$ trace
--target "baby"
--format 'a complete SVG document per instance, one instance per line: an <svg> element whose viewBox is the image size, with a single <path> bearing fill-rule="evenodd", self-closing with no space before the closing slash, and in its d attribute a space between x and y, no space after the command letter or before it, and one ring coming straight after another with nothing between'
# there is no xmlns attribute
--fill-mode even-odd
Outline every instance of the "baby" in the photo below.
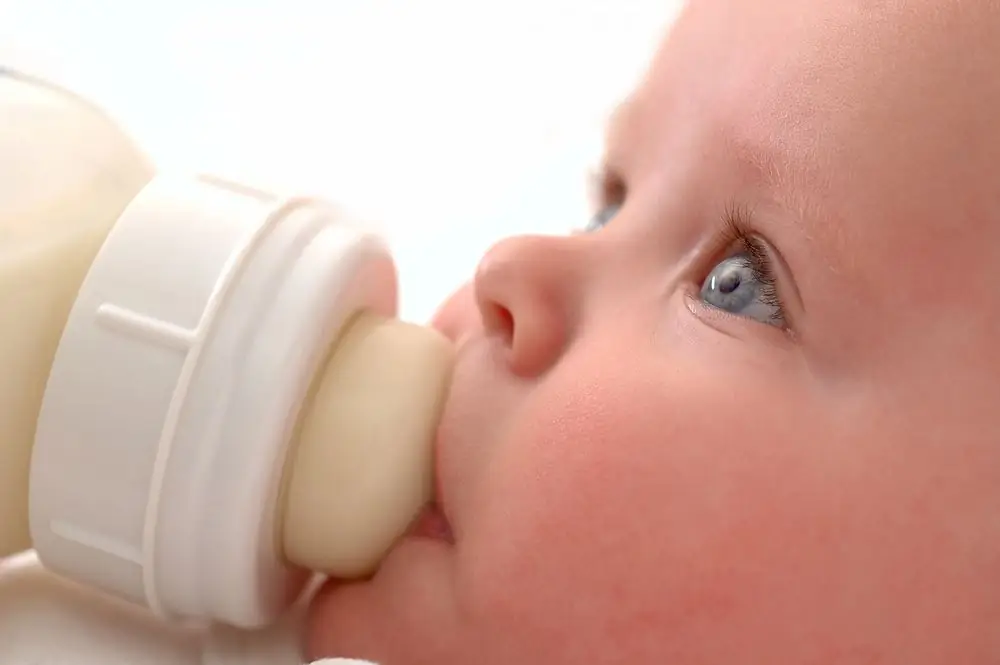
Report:
<svg viewBox="0 0 1000 665"><path fill-rule="evenodd" d="M437 323L460 347L454 388L439 435L439 520L401 542L372 581L327 587L312 608L310 656L360 656L387 665L996 665L1000 662L1000 213L1000 3L996 0L692 0L684 10L642 84L614 119L608 137L601 209L583 232L565 237L517 237L488 252L472 282L444 305Z"/></svg>

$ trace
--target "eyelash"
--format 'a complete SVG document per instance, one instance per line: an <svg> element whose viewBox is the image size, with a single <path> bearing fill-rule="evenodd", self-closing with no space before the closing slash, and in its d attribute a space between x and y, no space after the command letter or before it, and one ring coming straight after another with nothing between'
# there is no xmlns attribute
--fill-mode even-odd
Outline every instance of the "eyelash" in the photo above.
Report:
<svg viewBox="0 0 1000 665"><path fill-rule="evenodd" d="M712 246L720 248L729 253L723 258L728 258L734 248L747 255L754 278L761 286L760 292L762 300L768 305L776 309L775 319L784 318L785 308L778 290L771 250L751 227L752 212L743 207L731 206L726 209L723 218L723 226Z"/></svg>
<svg viewBox="0 0 1000 665"><path fill-rule="evenodd" d="M723 224L718 236L711 245L719 250L713 256L722 251L731 252L736 249L747 256L754 279L761 285L760 296L764 303L775 309L774 320L786 321L786 309L779 292L771 251L766 244L752 228L752 211L743 206L729 205L722 218ZM619 208L625 197L625 185L604 168L588 172L588 188L594 212L588 225L612 208Z"/></svg>

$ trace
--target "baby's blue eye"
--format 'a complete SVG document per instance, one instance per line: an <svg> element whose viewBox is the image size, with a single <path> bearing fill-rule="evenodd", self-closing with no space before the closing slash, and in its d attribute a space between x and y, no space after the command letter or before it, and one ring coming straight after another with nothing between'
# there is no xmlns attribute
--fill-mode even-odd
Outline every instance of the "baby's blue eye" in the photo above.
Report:
<svg viewBox="0 0 1000 665"><path fill-rule="evenodd" d="M596 232L605 226L617 215L621 207L620 203L605 205L601 210L597 211L584 228L584 232L589 233Z"/></svg>
<svg viewBox="0 0 1000 665"><path fill-rule="evenodd" d="M781 305L776 296L773 280L758 267L754 263L753 257L748 253L739 253L722 260L713 269L704 282L701 288L701 298L709 305L734 314L751 318L770 325L783 325L783 317Z"/></svg>

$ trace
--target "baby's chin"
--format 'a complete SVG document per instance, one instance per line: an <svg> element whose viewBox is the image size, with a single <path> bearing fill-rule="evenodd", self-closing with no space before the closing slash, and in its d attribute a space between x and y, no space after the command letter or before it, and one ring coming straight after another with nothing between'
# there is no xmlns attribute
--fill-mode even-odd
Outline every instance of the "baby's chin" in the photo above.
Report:
<svg viewBox="0 0 1000 665"><path fill-rule="evenodd" d="M442 658L451 651L457 630L454 570L454 548L447 523L433 510L428 510L390 553L374 576L367 580L352 582L332 580L323 585L312 602L307 623L305 641L306 656L311 660L333 657L362 658L382 663L423 663L433 657Z"/></svg>

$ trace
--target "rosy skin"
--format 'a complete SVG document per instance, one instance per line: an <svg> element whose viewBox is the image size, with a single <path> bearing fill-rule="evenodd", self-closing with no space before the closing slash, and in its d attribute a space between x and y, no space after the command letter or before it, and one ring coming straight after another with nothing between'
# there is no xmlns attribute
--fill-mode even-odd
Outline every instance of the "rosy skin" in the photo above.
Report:
<svg viewBox="0 0 1000 665"><path fill-rule="evenodd" d="M994 665L1000 661L1000 196L1000 5L994 1L698 0L685 10L644 83L614 121L608 151L609 197L625 200L617 216L597 232L559 237L519 237L502 242L485 257L475 280L444 307L438 325L460 343L460 361L439 441L440 502L454 532L454 541L413 537L401 543L372 582L328 588L314 604L310 654L366 657L386 665L575 665L579 664L680 665ZM701 301L698 288L731 248L717 242L724 212L735 207L752 211L750 225L769 247L785 326L720 311Z"/></svg>

